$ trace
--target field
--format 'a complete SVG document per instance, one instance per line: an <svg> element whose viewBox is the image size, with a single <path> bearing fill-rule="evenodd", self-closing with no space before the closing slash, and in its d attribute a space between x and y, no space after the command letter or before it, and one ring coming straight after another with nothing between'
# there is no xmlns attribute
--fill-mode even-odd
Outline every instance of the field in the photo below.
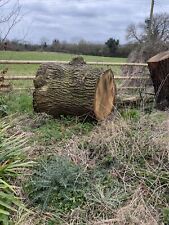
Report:
<svg viewBox="0 0 169 225"><path fill-rule="evenodd" d="M5 51L1 51L0 54L0 60L27 60L47 60L70 61L75 55L68 54L64 53L59 53L39 52L21 52ZM31 76L35 75L39 65L0 65L0 71L5 68L7 67L8 71L7 75L13 76L20 75L26 76L27 75ZM98 62L96 61L103 62L124 62L127 60L124 58L119 58L103 57L87 56L83 56L86 61L88 62L93 61ZM32 81L28 81L24 82L20 81L13 81L12 83L17 87L32 87ZM114 67L113 69L116 75L119 73L119 67Z"/></svg>
<svg viewBox="0 0 169 225"><path fill-rule="evenodd" d="M117 108L109 119L102 122L90 121L76 117L67 117L63 116L55 119L45 114L37 114L32 111L32 91L19 92L5 93L0 96L0 182L3 195L0 193L0 224L7 225L12 222L17 225L55 225L59 224L68 225L129 225L138 225L143 224L148 225L169 224L169 202L168 198L169 184L168 125L169 121L168 112L156 111L153 104L146 105L142 104L132 107ZM69 60L72 56L67 54L35 52L0 52L0 59L35 60ZM10 65L9 75L34 75L37 69L36 65ZM85 56L86 61L100 61L123 62L127 59L108 58ZM22 81L19 85L25 85ZM20 199L19 204L16 196Z"/></svg>
<svg viewBox="0 0 169 225"><path fill-rule="evenodd" d="M7 60L44 60L54 60L67 61L71 59L71 58L76 55L66 53L44 52L23 52L5 51L1 51L0 58L0 60L6 59ZM84 57L86 61L92 61L109 62L122 62L126 59L122 58L102 57L100 56L90 56L86 55Z"/></svg>
<svg viewBox="0 0 169 225"><path fill-rule="evenodd" d="M3 59L10 60L51 60L66 61L70 61L75 55L68 54L64 53L58 53L38 52L19 52L5 51L1 51L0 54L0 60L5 60ZM38 65L21 65L23 66L17 65L10 65L9 68L10 74L13 75L34 75L38 67ZM113 62L124 62L127 60L124 58L117 58L107 57L87 56L83 56L86 61ZM0 65L0 70L2 67L2 65Z"/></svg>

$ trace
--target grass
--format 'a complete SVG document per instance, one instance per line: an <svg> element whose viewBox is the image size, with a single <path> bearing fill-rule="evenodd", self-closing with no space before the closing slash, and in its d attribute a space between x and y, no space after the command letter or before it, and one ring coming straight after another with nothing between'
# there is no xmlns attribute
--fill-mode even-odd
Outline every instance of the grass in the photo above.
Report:
<svg viewBox="0 0 169 225"><path fill-rule="evenodd" d="M33 112L32 101L32 93L25 92L21 91L23 92L15 93L17 92L5 94L1 96L0 103L0 116L10 116L15 115L15 117L23 117L20 122L20 125L24 132L30 132L33 130L35 137L34 139L44 145L51 145L57 142L65 140L70 138L75 135L84 135L88 133L93 129L94 123L89 122L81 120L77 118L60 116L62 117L57 119L53 119L52 117L45 115L47 114L42 114L38 115Z"/></svg>
<svg viewBox="0 0 169 225"><path fill-rule="evenodd" d="M9 115L17 113L27 113L32 114L33 111L32 106L32 94L26 91L21 91L23 92L19 92L5 93L1 97L0 103L1 107L3 106L5 115L6 114Z"/></svg>
<svg viewBox="0 0 169 225"><path fill-rule="evenodd" d="M0 54L0 60L5 60L3 59L10 60L52 60L67 61L72 60L70 59L76 55L73 54L64 53L44 52L24 52L6 51L1 51ZM102 57L100 56L91 56L85 55L83 56L86 61L91 61L110 62L124 62L125 59L123 58Z"/></svg>
<svg viewBox="0 0 169 225"><path fill-rule="evenodd" d="M169 171L168 140L168 130L167 125L169 117L167 112L159 112L152 109L148 114L140 108L124 108L114 114L113 118L98 124L80 120L78 118L66 117L61 116L60 118L54 119L45 114L34 114L32 107L32 95L31 91L5 94L0 96L0 117L8 116L5 120L10 121L10 126L8 130L8 135L14 137L13 143L18 143L15 134L23 134L30 137L29 149L25 158L36 161L36 165L28 172L31 176L19 187L27 203L34 214L22 213L22 210L14 211L15 219L14 223L21 225L29 224L33 225L42 224L48 225L63 224L101 225L106 224L122 225L133 224L137 225L142 224L153 225L162 224L167 225L169 220L169 201L168 197L169 187ZM67 60L71 55L50 53L0 52L4 53L3 59L11 56L14 59L50 59ZM32 74L36 71L36 67L31 67L26 71L26 67L18 67L13 66L12 71L19 74ZM12 202L10 207L18 208ZM7 164L14 161L6 160ZM21 177L25 179L25 173ZM115 60L106 58L105 60Z"/></svg>
<svg viewBox="0 0 169 225"><path fill-rule="evenodd" d="M0 129L1 127L0 134L0 224L4 225L8 225L11 224L12 220L12 215L15 213L20 209L25 210L25 207L18 196L17 192L20 190L18 189L17 191L16 185L16 180L23 172L26 168L30 166L30 162L26 161L25 157L26 145L28 141L28 138L24 135L15 133L14 135L10 136L8 133L8 129L10 129L10 124L7 124L1 120L0 121Z"/></svg>
<svg viewBox="0 0 169 225"><path fill-rule="evenodd" d="M75 55L64 53L43 52L24 52L4 51L0 51L0 60L51 60L66 61L70 61ZM34 76L36 73L38 69L39 65L0 65L0 71L5 68L8 68L8 71L6 75L13 76L21 75L26 76ZM83 55L84 59L88 62L92 61L107 62L124 62L127 60L124 58L102 57L100 56L87 56ZM31 81L25 81L19 80L21 81L11 81L10 83L16 87L23 88L21 87L29 88L33 86L33 82ZM117 74L119 73L119 67L115 66L114 68L113 66L114 73Z"/></svg>
<svg viewBox="0 0 169 225"><path fill-rule="evenodd" d="M169 185L168 162L168 152L167 148L168 138L167 130L163 124L168 118L167 113L154 112L146 114L138 109L122 109L122 111L115 114L113 119L99 124L78 120L78 118L66 117L54 119L44 114L34 114L32 108L32 93L23 92L21 93L11 93L1 97L1 107L11 119L11 135L15 132L21 133L23 132L31 137L30 149L27 155L28 159L35 160L37 164L30 173L33 174L27 181L23 189L30 208L36 213L33 215L26 214L20 216L18 211L16 219L24 224L30 220L33 225L37 223L50 225L59 224L106 224L105 220L112 224L139 224L141 223L154 225L162 223L167 224L169 219L169 206L168 195Z"/></svg>
<svg viewBox="0 0 169 225"><path fill-rule="evenodd" d="M0 60L53 60L66 61L70 61L75 55L64 53L41 52L25 52L5 51L0 51ZM0 71L5 68L7 67L8 71L7 75L14 76L20 75L27 76L25 75L33 76L35 75L39 66L40 65L0 65ZM86 61L90 61L109 62L125 62L126 60L127 59L123 58L103 57L97 56L83 56ZM32 81L12 81L11 83L15 85L15 87L32 87ZM119 71L119 67L114 67L113 69L117 74Z"/></svg>
<svg viewBox="0 0 169 225"><path fill-rule="evenodd" d="M75 55L63 53L42 52L23 52L5 51L0 51L0 60L45 60L53 60L66 61L70 61ZM9 74L12 75L34 75L38 67L38 65L9 65L7 66L9 69ZM124 62L127 60L124 58L116 58L110 57L90 56L83 56L86 61L90 61L109 62ZM2 65L0 68L1 69L6 65Z"/></svg>
<svg viewBox="0 0 169 225"><path fill-rule="evenodd" d="M43 145L51 145L58 142L59 141L70 139L72 136L77 135L84 135L90 132L94 126L95 125L87 122L78 121L80 120L70 117L62 117L60 121L60 119L52 119L47 120L45 124L36 129L36 134L43 143Z"/></svg>
<svg viewBox="0 0 169 225"><path fill-rule="evenodd" d="M38 167L34 168L33 176L26 185L26 191L29 196L30 203L40 207L45 219L45 213L49 214L48 224L107 224L103 221L109 221L110 224L150 224L154 225L163 223L167 225L169 216L168 211L169 205L168 196L169 184L167 138L168 134L159 122L151 115L140 114L136 121L136 116L131 110L130 117L128 112L127 117L116 116L113 121L107 121L94 128L90 135L72 138L59 147L58 145L52 146L53 150L48 156L42 154L38 163ZM80 188L78 182L86 182ZM67 180L73 176L76 176L69 182Z"/></svg>

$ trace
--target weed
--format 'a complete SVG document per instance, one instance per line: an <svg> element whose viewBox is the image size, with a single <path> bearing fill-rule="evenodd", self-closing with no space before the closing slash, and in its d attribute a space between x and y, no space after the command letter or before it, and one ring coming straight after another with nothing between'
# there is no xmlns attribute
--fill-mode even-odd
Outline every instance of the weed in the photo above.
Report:
<svg viewBox="0 0 169 225"><path fill-rule="evenodd" d="M141 115L140 111L135 109L132 109L128 108L130 109L126 109L122 111L121 110L121 115L124 119L128 120L132 120L137 121L140 119Z"/></svg>
<svg viewBox="0 0 169 225"><path fill-rule="evenodd" d="M84 192L86 185L87 181L87 177L85 176L85 172L78 166L74 164L69 160L65 158L55 156L45 160L45 159L40 162L38 167L34 171L30 184L26 186L30 199L35 203L41 205L42 210L46 210L51 207L52 208L56 208L58 211L63 213L82 205L85 200Z"/></svg>

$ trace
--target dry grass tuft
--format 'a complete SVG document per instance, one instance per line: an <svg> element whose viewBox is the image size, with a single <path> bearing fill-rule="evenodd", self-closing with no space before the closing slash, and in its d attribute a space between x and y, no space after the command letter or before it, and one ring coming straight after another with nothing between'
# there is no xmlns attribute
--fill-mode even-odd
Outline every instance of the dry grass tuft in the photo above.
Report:
<svg viewBox="0 0 169 225"><path fill-rule="evenodd" d="M143 115L138 121L126 120L120 117L116 118L112 121L107 121L96 127L90 135L84 138L73 137L63 148L55 148L56 153L70 158L73 162L82 166L89 170L96 168L100 168L106 170L109 175L116 181L120 188L115 187L111 189L109 194L107 195L105 186L101 184L94 184L93 193L88 193L89 198L85 208L76 210L67 217L69 224L81 224L74 221L80 221L85 218L86 224L134 224L155 225L160 223L163 208L168 206L168 200L167 195L169 188L169 175L168 170L169 150L168 139L169 135L168 124L166 120L162 123L151 116ZM115 199L119 202L116 206ZM120 199L124 195L124 201Z"/></svg>
<svg viewBox="0 0 169 225"><path fill-rule="evenodd" d="M70 140L58 143L52 146L48 153L51 156L58 155L62 157L69 158L75 164L80 166L88 174L92 177L90 188L85 196L86 203L74 209L67 213L58 214L57 220L60 224L71 225L79 224L100 225L148 225L167 224L169 217L167 213L164 218L164 210L169 208L168 194L169 190L169 143L168 139L169 135L169 128L168 115L164 116L160 114L145 115L145 113L135 120L131 119L125 119L120 116L116 116L113 120L106 121L95 127L93 131L86 136L73 136ZM20 224L30 224L34 225L38 224L38 213L29 217L30 222ZM42 217L44 222L50 220L55 221L53 213L45 213ZM57 221L50 224L59 224Z"/></svg>

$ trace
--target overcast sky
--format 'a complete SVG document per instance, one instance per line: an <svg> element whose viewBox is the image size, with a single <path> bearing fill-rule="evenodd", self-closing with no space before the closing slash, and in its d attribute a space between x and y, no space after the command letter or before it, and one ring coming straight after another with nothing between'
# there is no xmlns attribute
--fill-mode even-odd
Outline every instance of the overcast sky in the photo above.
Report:
<svg viewBox="0 0 169 225"><path fill-rule="evenodd" d="M71 42L75 42L84 39L93 42L105 42L110 37L119 38L121 43L125 43L125 35L127 26L132 23L137 23L145 20L145 17L149 16L150 6L151 0L20 0L22 7L22 12L24 15L23 19L17 26L10 35L10 38L22 39L24 37L26 41L31 41L35 43L40 42L42 39L50 41L54 39L65 40ZM155 13L165 12L169 12L169 0L155 0Z"/></svg>

